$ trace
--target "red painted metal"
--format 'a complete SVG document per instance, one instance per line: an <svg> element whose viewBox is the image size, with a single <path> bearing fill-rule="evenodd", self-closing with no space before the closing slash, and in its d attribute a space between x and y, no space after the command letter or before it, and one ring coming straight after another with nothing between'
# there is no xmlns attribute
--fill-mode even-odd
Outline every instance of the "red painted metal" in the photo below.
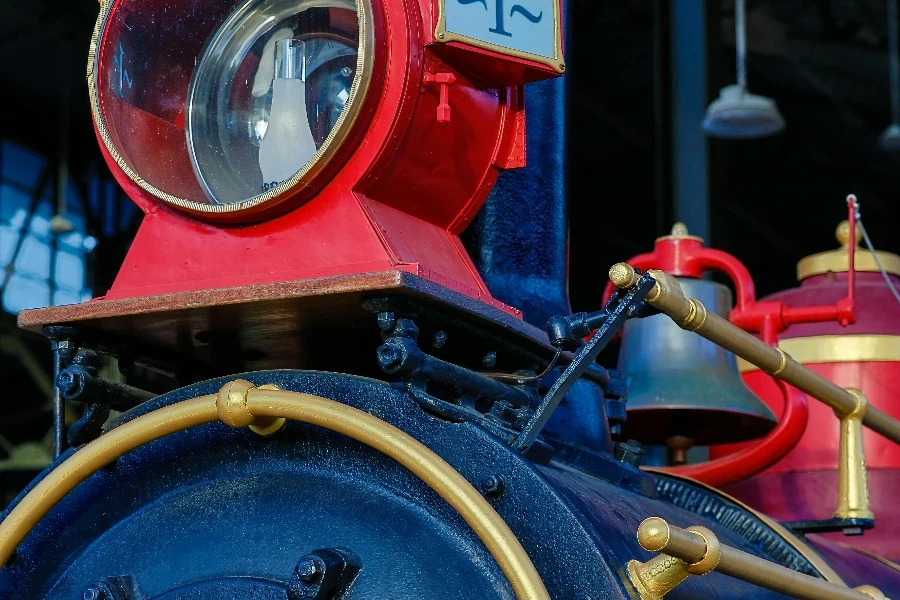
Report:
<svg viewBox="0 0 900 600"><path fill-rule="evenodd" d="M854 243L848 246L850 268L847 283L847 296L839 299L833 304L802 306L790 306L783 302L757 302L755 285L749 271L736 257L721 251L704 247L702 239L694 237L679 237L674 235L659 238L652 253L638 255L627 262L641 270L659 269L676 276L699 278L707 271L718 271L728 275L735 287L735 306L729 315L729 320L746 331L760 334L763 340L773 345L781 333L793 324L836 321L845 327L855 322L854 301L855 296ZM847 199L850 230L854 232L856 225L856 197L851 195ZM604 292L604 303L608 300L614 288L610 281Z"/></svg>
<svg viewBox="0 0 900 600"><path fill-rule="evenodd" d="M374 66L369 92L350 137L315 188L301 185L285 193L289 201L272 210L265 205L254 215L221 219L212 225L165 205L128 178L101 142L103 153L116 179L147 216L107 297L120 298L390 269L410 271L518 315L518 311L493 300L457 237L480 209L501 170L524 166L524 112L521 82L557 74L529 61L467 47L458 55L452 52L436 55L444 44L434 44L435 0L373 0ZM112 139L118 149L127 142L132 155L141 157L138 171L154 172L158 161L178 162L183 167L172 183L178 190L194 179L184 145L183 105L172 109L166 120L145 114L101 94L102 110L129 110L135 123L130 140ZM114 55L101 40L97 70L102 77ZM469 61L476 54L484 64L476 78ZM113 11L125 3L116 0Z"/></svg>
<svg viewBox="0 0 900 600"><path fill-rule="evenodd" d="M810 470L771 474L767 472L725 488L725 492L778 521L830 519L837 504L837 471L829 469L820 471ZM868 477L871 508L876 516L876 527L861 536L848 537L839 532L819 534L828 539L897 561L900 560L900 520L897 516L897 499L900 495L900 478L896 469L869 469Z"/></svg>
<svg viewBox="0 0 900 600"><path fill-rule="evenodd" d="M837 462L839 454L839 424L830 408L819 403L811 403L808 429L796 447L782 460L756 477L724 487L728 493L780 520L829 519L837 504ZM900 492L900 447L874 433L864 430L863 438L869 477L869 492L876 523L875 529L860 537L847 538L839 534L831 534L835 539L883 556L900 558L900 519L897 514L896 498ZM857 273L857 321L845 329L834 323L814 323L795 325L783 334L783 339L841 335L900 335L900 308L879 273ZM896 418L900 418L900 392L895 383L900 372L900 361L872 361L835 363L805 363L809 368L843 387L853 387L864 391L870 403ZM847 276L843 274L826 274L805 279L799 287L775 295L775 300L796 306L837 299L843 294ZM769 377L758 371L744 373L745 383L772 408L778 393ZM717 459L742 449L741 445L710 447L710 456ZM900 284L900 277L891 276L896 286Z"/></svg>
<svg viewBox="0 0 900 600"><path fill-rule="evenodd" d="M891 384L900 372L900 362L884 361L880 362L811 363L805 365L822 376L843 386L864 390L870 403L896 417L900 417L900 392ZM839 422L830 408L815 402L810 409L809 425L806 434L796 450L768 470L768 475L807 470L823 470L836 469L839 450ZM900 446L872 432L864 431L863 436L867 466L873 468L900 469ZM778 393L770 378L759 371L751 371L744 374L744 379L748 386L771 406ZM713 448L712 455L721 456L743 445L728 445ZM889 315L898 316L900 310L893 310ZM866 310L863 303L860 310Z"/></svg>
<svg viewBox="0 0 900 600"><path fill-rule="evenodd" d="M808 427L796 447L779 462L753 478L729 485L725 489L732 495L781 521L829 519L837 505L837 466L839 454L839 422L830 408L815 401L810 407ZM799 287L775 294L765 300L770 303L788 306L794 314L803 314L807 308L845 300L845 290L849 287L855 289L854 321L845 327L835 321L807 321L794 324L780 335L781 340L809 339L811 343L823 336L861 335L900 336L900 308L880 273L862 272L858 273L827 273L806 278ZM835 539L883 556L900 558L900 519L897 514L896 498L900 491L900 447L878 435L864 429L863 439L869 476L869 490L872 508L876 515L876 528L860 537L847 538L840 534L828 534ZM900 418L900 394L895 383L900 372L900 360L880 360L851 362L803 363L809 368L841 386L863 390L870 403L896 418ZM744 374L744 380L773 410L777 410L779 392L770 377L759 371L750 371ZM745 451L746 445L711 446L710 457L720 461L731 453ZM896 287L900 284L900 277L890 275ZM821 344L834 343L833 338L821 340Z"/></svg>
<svg viewBox="0 0 900 600"><path fill-rule="evenodd" d="M423 78L424 85L438 84L440 92L440 101L437 111L437 120L441 125L451 123L451 108L449 102L449 88L456 83L456 76L451 73L435 73L437 74L426 73Z"/></svg>

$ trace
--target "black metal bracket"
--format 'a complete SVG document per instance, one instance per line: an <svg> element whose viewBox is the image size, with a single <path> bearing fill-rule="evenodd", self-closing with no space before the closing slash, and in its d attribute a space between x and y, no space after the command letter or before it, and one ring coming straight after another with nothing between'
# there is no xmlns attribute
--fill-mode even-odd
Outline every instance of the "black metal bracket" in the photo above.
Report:
<svg viewBox="0 0 900 600"><path fill-rule="evenodd" d="M96 352L86 348L79 348L69 364L57 372L55 383L56 388L55 393L62 401L74 401L87 404L88 408L84 416L70 428L66 437L69 445L75 447L90 442L101 435L103 426L109 418L111 410L127 411L155 397L155 394L124 384L102 378L96 373L101 361ZM66 364L61 360L59 366Z"/></svg>
<svg viewBox="0 0 900 600"><path fill-rule="evenodd" d="M863 535L866 530L874 529L875 523L874 519L860 518L831 518L833 519L784 522L782 524L789 529L799 534L817 533L840 532L847 536L854 536Z"/></svg>
<svg viewBox="0 0 900 600"><path fill-rule="evenodd" d="M425 407L451 419L462 421L486 418L501 422L503 426L518 430L530 414L531 408L539 399L535 386L513 385L501 382L469 369L427 354L419 346L419 329L411 315L384 309L397 305L373 300L367 302L366 308L375 311L383 342L377 351L378 364L383 372L400 378L408 392ZM436 387L447 393L438 398L428 391Z"/></svg>
<svg viewBox="0 0 900 600"><path fill-rule="evenodd" d="M315 551L301 558L298 562L288 584L287 596L289 600L335 600L341 597L354 581L362 566L360 559L351 551L345 548L327 548Z"/></svg>
<svg viewBox="0 0 900 600"><path fill-rule="evenodd" d="M82 596L84 600L144 600L144 596L139 591L133 580L130 576L117 576L115 577L108 577L94 583L85 590Z"/></svg>
<svg viewBox="0 0 900 600"><path fill-rule="evenodd" d="M629 318L648 316L654 309L643 302L657 282L649 275L644 273L630 289L615 291L602 311L588 315L583 313L569 317L554 317L548 324L548 332L554 345L572 344L585 327L597 326L597 331L552 386L530 420L513 443L513 447L520 452L526 451L534 442L554 411L575 382L582 376L613 337Z"/></svg>
<svg viewBox="0 0 900 600"><path fill-rule="evenodd" d="M51 348L54 357L53 422L54 427L53 438L53 458L58 458L66 448L66 431L65 427L66 413L65 401L55 383L59 374L74 356L77 349L75 341L77 333L74 328L65 326L49 326L44 328L43 333L51 342Z"/></svg>

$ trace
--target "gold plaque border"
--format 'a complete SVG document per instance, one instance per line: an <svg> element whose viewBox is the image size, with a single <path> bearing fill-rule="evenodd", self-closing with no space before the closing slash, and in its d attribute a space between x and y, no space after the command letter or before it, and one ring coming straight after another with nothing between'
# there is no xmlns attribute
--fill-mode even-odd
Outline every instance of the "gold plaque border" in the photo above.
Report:
<svg viewBox="0 0 900 600"><path fill-rule="evenodd" d="M555 55L551 58L502 46L460 34L447 30L446 25L445 0L437 0L438 12L438 22L435 32L435 41L439 43L460 42L489 51L546 65L560 74L564 73L566 68L564 57L562 33L562 9L560 0L554 0L554 35Z"/></svg>

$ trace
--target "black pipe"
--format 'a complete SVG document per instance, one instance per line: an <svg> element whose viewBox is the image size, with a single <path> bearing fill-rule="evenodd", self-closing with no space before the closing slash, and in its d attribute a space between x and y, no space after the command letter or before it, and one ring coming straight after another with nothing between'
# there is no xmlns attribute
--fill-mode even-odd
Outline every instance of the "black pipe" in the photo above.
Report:
<svg viewBox="0 0 900 600"><path fill-rule="evenodd" d="M61 371L57 376L56 385L63 399L70 400L99 402L115 410L124 412L156 397L156 394L125 384L105 379L96 375L81 365L73 364Z"/></svg>
<svg viewBox="0 0 900 600"><path fill-rule="evenodd" d="M390 337L378 350L379 365L386 373L408 379L434 382L452 389L461 395L469 395L476 399L495 401L505 401L515 407L527 406L535 402L537 397L521 389L502 383L470 370L426 354L419 349L415 339L400 337Z"/></svg>
<svg viewBox="0 0 900 600"><path fill-rule="evenodd" d="M502 173L492 193L467 235L470 253L489 290L494 297L523 311L526 321L543 329L551 316L571 313L568 295L568 218L567 189L569 112L568 105L571 70L569 63L564 77L525 85L527 167ZM565 38L571 48L571 27L566 26ZM573 2L565 0L563 10L567 16Z"/></svg>

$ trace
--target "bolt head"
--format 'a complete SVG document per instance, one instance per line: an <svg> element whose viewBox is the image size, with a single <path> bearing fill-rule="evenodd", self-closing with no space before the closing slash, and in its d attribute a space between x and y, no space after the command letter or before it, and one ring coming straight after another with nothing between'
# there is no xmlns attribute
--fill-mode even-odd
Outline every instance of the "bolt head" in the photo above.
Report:
<svg viewBox="0 0 900 600"><path fill-rule="evenodd" d="M395 327L396 323L396 315L392 312L383 312L378 314L377 318L379 327L383 331L389 331Z"/></svg>
<svg viewBox="0 0 900 600"><path fill-rule="evenodd" d="M448 339L448 334L443 330L435 332L432 344L434 348L439 349L443 347L446 343Z"/></svg>
<svg viewBox="0 0 900 600"><path fill-rule="evenodd" d="M492 368L496 366L497 362L497 354L494 350L486 354L482 361L482 365L487 368Z"/></svg>
<svg viewBox="0 0 900 600"><path fill-rule="evenodd" d="M485 496L497 496L503 492L506 486L500 477L493 475L482 480L480 488Z"/></svg>
<svg viewBox="0 0 900 600"><path fill-rule="evenodd" d="M103 591L96 586L92 585L83 593L83 600L106 600L106 596Z"/></svg>
<svg viewBox="0 0 900 600"><path fill-rule="evenodd" d="M403 358L402 351L397 347L390 345L383 345L377 350L378 359L380 366L385 370L389 371L398 368L402 364Z"/></svg>
<svg viewBox="0 0 900 600"><path fill-rule="evenodd" d="M67 369L60 372L57 379L57 386L62 394L65 396L77 394L83 383L78 373L71 371Z"/></svg>
<svg viewBox="0 0 900 600"><path fill-rule="evenodd" d="M311 583L317 580L322 575L323 567L319 561L313 558L306 559L302 559L298 564L295 570L298 578L305 583Z"/></svg>

